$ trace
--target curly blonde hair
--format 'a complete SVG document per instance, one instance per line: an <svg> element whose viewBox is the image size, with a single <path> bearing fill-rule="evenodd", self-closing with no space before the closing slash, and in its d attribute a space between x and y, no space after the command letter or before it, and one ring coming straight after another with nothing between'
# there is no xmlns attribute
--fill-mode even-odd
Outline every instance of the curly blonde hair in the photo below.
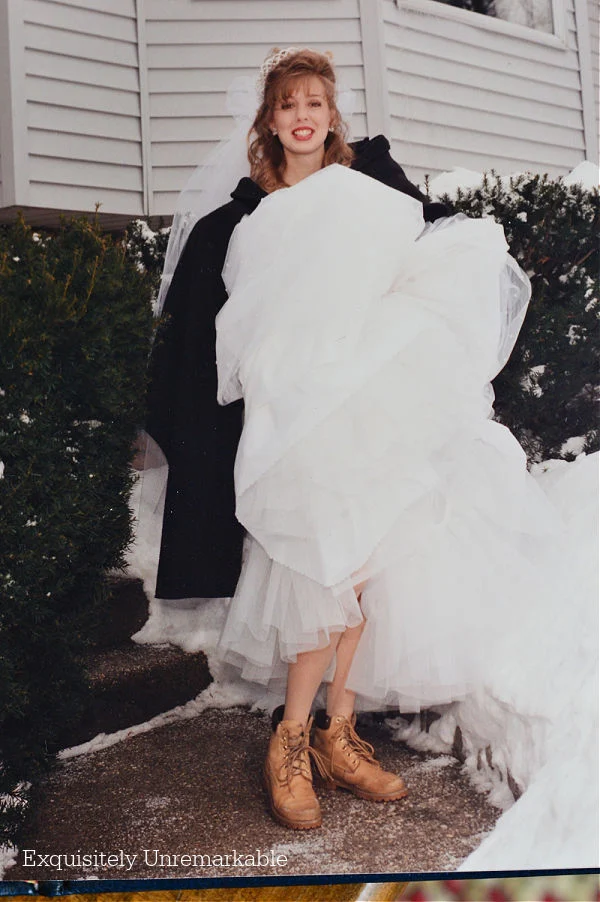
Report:
<svg viewBox="0 0 600 902"><path fill-rule="evenodd" d="M252 179L269 193L285 185L282 175L285 161L283 148L278 137L273 135L270 127L276 102L289 98L300 83L316 75L323 85L328 105L333 114L331 125L333 129L326 138L323 167L336 163L349 166L355 156L346 141L348 131L336 106L336 80L333 65L329 56L310 49L302 49L284 59L266 75L263 99L249 133L249 157ZM277 51L276 47L270 56Z"/></svg>

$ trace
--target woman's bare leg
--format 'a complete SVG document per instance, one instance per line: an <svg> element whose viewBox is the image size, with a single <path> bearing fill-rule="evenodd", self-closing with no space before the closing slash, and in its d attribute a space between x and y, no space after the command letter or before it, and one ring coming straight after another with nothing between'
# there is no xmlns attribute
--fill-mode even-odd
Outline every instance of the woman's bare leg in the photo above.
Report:
<svg viewBox="0 0 600 902"><path fill-rule="evenodd" d="M327 686L327 715L342 715L350 719L354 711L355 699L355 693L346 688L346 684L351 665L366 622L366 620L357 626L347 629L341 636L336 649L336 667L333 679ZM366 580L354 585L359 605Z"/></svg>
<svg viewBox="0 0 600 902"><path fill-rule="evenodd" d="M329 666L340 641L341 633L332 633L329 645L324 648L298 654L296 662L288 664L288 676L285 701L284 720L292 720L303 724L307 722L314 699L326 671Z"/></svg>
<svg viewBox="0 0 600 902"><path fill-rule="evenodd" d="M327 712L351 716L354 708L355 693L345 689L345 685L353 658L365 624L364 621L356 627L348 628L342 633L332 633L329 645L321 649L298 654L297 661L288 665L288 675L285 704L284 719L303 723L307 722L314 699L324 675L336 653L336 668L333 681L328 685L327 702ZM355 591L359 602L366 580L355 585Z"/></svg>
<svg viewBox="0 0 600 902"><path fill-rule="evenodd" d="M342 635L336 649L336 667L333 679L327 686L327 712L330 716L337 715L342 715L350 719L354 711L355 693L346 688L346 684L351 665L366 622L355 627L347 629Z"/></svg>
<svg viewBox="0 0 600 902"><path fill-rule="evenodd" d="M312 746L320 771L330 786L348 789L360 798L375 801L394 801L402 798L408 793L402 777L384 770L374 757L374 748L359 737L355 730L354 710L355 693L345 688L351 665L366 622L364 619L358 626L347 630L342 634L336 650L336 668L333 680L328 686L327 699L327 710L324 717L318 712ZM359 603L365 582L354 585Z"/></svg>

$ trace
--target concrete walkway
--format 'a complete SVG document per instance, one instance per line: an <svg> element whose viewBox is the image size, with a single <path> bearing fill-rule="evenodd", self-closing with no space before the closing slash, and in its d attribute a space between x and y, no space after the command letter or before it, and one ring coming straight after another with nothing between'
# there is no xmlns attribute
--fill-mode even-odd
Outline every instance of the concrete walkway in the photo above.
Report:
<svg viewBox="0 0 600 902"><path fill-rule="evenodd" d="M62 762L38 792L34 816L20 842L19 863L4 874L7 880L139 879L205 877L318 875L452 871L475 848L500 816L460 773L460 763L449 757L420 754L390 739L385 726L366 714L359 723L360 735L375 746L377 757L386 768L402 773L409 787L409 796L400 802L381 804L364 802L343 791L331 792L315 782L323 810L323 828L309 831L291 831L277 824L268 813L259 777L269 732L268 717L241 709L203 711L202 715L134 736L108 749ZM42 860L41 855L95 855L94 864L70 866L71 859ZM222 865L205 866L183 858L192 855L223 856ZM259 849L263 856L260 866L254 866L247 856L257 857ZM25 866L25 850L30 850L29 860L35 866Z"/></svg>

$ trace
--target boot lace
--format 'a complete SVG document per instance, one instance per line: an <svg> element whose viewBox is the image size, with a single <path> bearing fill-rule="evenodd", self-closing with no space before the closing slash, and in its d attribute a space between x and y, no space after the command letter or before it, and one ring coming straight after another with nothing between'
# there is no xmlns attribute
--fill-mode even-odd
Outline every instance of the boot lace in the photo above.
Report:
<svg viewBox="0 0 600 902"><path fill-rule="evenodd" d="M348 757L354 766L357 766L361 759L381 769L381 766L375 758L375 752L373 746L359 737L350 721L344 720L332 735L331 752L329 766L330 771L333 771L333 761L336 747L339 741L342 749L350 753ZM315 759L319 771L323 777L327 777L327 771L322 762L317 755Z"/></svg>
<svg viewBox="0 0 600 902"><path fill-rule="evenodd" d="M373 746L358 736L353 726L349 721L345 721L341 726L336 733L336 739L341 738L342 748L350 750L354 755L355 759L363 759L376 766L381 767L375 758L375 751Z"/></svg>
<svg viewBox="0 0 600 902"><path fill-rule="evenodd" d="M315 754L309 744L308 731L305 731L298 736L291 739L287 733L284 740L284 747L285 751L284 758L280 768L280 779L288 784L289 787L294 777L302 777L312 783L312 776L310 764L310 756Z"/></svg>

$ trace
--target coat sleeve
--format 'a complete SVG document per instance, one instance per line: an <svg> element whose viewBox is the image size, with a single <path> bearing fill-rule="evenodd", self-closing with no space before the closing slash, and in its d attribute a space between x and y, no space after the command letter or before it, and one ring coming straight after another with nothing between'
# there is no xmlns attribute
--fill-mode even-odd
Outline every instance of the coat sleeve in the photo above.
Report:
<svg viewBox="0 0 600 902"><path fill-rule="evenodd" d="M214 308L219 309L226 299L226 292L220 276L220 260L205 220L200 220L191 232L172 279L150 357L146 430L160 446L168 460L182 427L192 394L196 395L201 386L208 386L215 356L212 335L214 331Z"/></svg>
<svg viewBox="0 0 600 902"><path fill-rule="evenodd" d="M242 424L243 408L241 400L224 408L218 404L215 341L215 317L227 297L221 274L228 242L237 220L222 209L199 222L192 231L173 277L164 308L164 319L159 328L150 361L146 430L164 451L169 467L156 593L161 598L221 597L233 594L240 570L243 531L235 516L233 470Z"/></svg>

